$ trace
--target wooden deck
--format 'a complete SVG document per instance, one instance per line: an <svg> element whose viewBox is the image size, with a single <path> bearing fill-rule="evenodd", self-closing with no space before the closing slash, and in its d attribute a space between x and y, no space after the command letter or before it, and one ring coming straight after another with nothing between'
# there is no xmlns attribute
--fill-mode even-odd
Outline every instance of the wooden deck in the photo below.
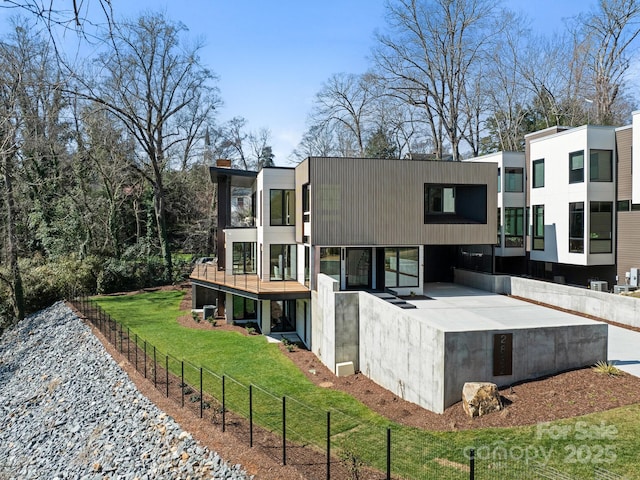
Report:
<svg viewBox="0 0 640 480"><path fill-rule="evenodd" d="M309 289L303 285L296 281L272 281L268 282L262 281L256 274L248 275L239 274L233 275L228 274L225 270L219 270L215 263L208 263L206 264L198 264L192 272L190 276L191 279L218 285L232 289L240 290L250 292L255 294L294 293L308 293Z"/></svg>

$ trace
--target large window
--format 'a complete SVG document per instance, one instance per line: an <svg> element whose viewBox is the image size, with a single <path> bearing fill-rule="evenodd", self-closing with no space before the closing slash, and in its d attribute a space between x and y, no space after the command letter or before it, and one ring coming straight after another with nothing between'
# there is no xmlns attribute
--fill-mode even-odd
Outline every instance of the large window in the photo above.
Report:
<svg viewBox="0 0 640 480"><path fill-rule="evenodd" d="M539 188L544 187L545 182L544 181L544 159L539 159L532 162L532 188Z"/></svg>
<svg viewBox="0 0 640 480"><path fill-rule="evenodd" d="M523 192L523 168L505 168L505 192Z"/></svg>
<svg viewBox="0 0 640 480"><path fill-rule="evenodd" d="M296 280L296 245L294 244L289 245L283 244L272 244L270 247L270 280Z"/></svg>
<svg viewBox="0 0 640 480"><path fill-rule="evenodd" d="M416 247L403 247L401 248L385 248L385 287L417 287L419 282L419 249Z"/></svg>
<svg viewBox="0 0 640 480"><path fill-rule="evenodd" d="M501 191L502 186L501 185L501 170L502 169L498 168L498 172L497 187L497 192L500 193Z"/></svg>
<svg viewBox="0 0 640 480"><path fill-rule="evenodd" d="M455 187L451 186L435 185L425 184L425 198L426 214L456 214L455 203Z"/></svg>
<svg viewBox="0 0 640 480"><path fill-rule="evenodd" d="M337 281L340 281L340 273L341 251L340 247L322 247L320 250L320 272L327 275Z"/></svg>
<svg viewBox="0 0 640 480"><path fill-rule="evenodd" d="M613 210L613 202L590 202L590 220L589 253L612 253Z"/></svg>
<svg viewBox="0 0 640 480"><path fill-rule="evenodd" d="M569 203L569 252L578 253L584 253L584 202Z"/></svg>
<svg viewBox="0 0 640 480"><path fill-rule="evenodd" d="M504 212L505 216L504 223L505 247L523 247L524 243L524 208L520 207L505 207Z"/></svg>
<svg viewBox="0 0 640 480"><path fill-rule="evenodd" d="M448 185L424 183L424 224L474 223L487 223L487 184L466 184Z"/></svg>
<svg viewBox="0 0 640 480"><path fill-rule="evenodd" d="M275 226L288 226L295 225L295 190L270 190L270 225Z"/></svg>
<svg viewBox="0 0 640 480"><path fill-rule="evenodd" d="M270 328L271 332L296 332L296 300L289 300L279 301L273 300L270 302L271 306L271 323Z"/></svg>
<svg viewBox="0 0 640 480"><path fill-rule="evenodd" d="M569 183L579 183L584 182L584 151L577 151L569 154Z"/></svg>
<svg viewBox="0 0 640 480"><path fill-rule="evenodd" d="M235 295L233 295L233 316L234 320L240 320L257 319L257 301L252 299L247 298Z"/></svg>
<svg viewBox="0 0 640 480"><path fill-rule="evenodd" d="M613 182L612 167L612 150L590 150L590 181L595 182Z"/></svg>
<svg viewBox="0 0 640 480"><path fill-rule="evenodd" d="M544 250L544 205L534 205L532 214L533 220L533 239L532 246L533 250Z"/></svg>
<svg viewBox="0 0 640 480"><path fill-rule="evenodd" d="M232 244L233 254L233 263L232 270L233 274L256 274L256 242L235 242Z"/></svg>

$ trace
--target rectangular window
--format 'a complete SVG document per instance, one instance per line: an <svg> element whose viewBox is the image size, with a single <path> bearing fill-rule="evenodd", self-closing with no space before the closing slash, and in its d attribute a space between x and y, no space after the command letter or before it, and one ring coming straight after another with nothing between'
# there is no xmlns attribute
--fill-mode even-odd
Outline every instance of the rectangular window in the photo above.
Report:
<svg viewBox="0 0 640 480"><path fill-rule="evenodd" d="M340 281L340 277L341 251L340 247L320 247L320 273L323 273L337 281Z"/></svg>
<svg viewBox="0 0 640 480"><path fill-rule="evenodd" d="M270 328L271 332L296 332L296 300L271 300L270 304L271 308L271 323Z"/></svg>
<svg viewBox="0 0 640 480"><path fill-rule="evenodd" d="M505 168L505 192L523 192L523 168Z"/></svg>
<svg viewBox="0 0 640 480"><path fill-rule="evenodd" d="M613 182L612 167L612 150L590 150L590 181L595 182Z"/></svg>
<svg viewBox="0 0 640 480"><path fill-rule="evenodd" d="M523 247L524 243L524 208L520 207L505 207L504 231L505 237L505 247Z"/></svg>
<svg viewBox="0 0 640 480"><path fill-rule="evenodd" d="M544 159L540 159L532 161L532 188L540 188L545 186L544 178Z"/></svg>
<svg viewBox="0 0 640 480"><path fill-rule="evenodd" d="M240 320L257 319L257 301L252 299L241 297L233 294L233 316L234 320Z"/></svg>
<svg viewBox="0 0 640 480"><path fill-rule="evenodd" d="M417 287L419 282L419 249L416 247L403 247L401 248L385 248L385 287Z"/></svg>
<svg viewBox="0 0 640 480"><path fill-rule="evenodd" d="M501 210L499 206L497 209L497 241L496 245L500 247L501 245L501 234L502 228Z"/></svg>
<svg viewBox="0 0 640 480"><path fill-rule="evenodd" d="M532 214L533 220L533 239L532 246L533 250L544 250L544 231L545 227L544 222L544 205L534 205Z"/></svg>
<svg viewBox="0 0 640 480"><path fill-rule="evenodd" d="M425 213L430 214L456 214L455 203L455 187L451 186L433 185L425 184Z"/></svg>
<svg viewBox="0 0 640 480"><path fill-rule="evenodd" d="M294 244L289 245L283 244L272 244L270 247L270 280L274 281L283 280L296 280L296 245Z"/></svg>
<svg viewBox="0 0 640 480"><path fill-rule="evenodd" d="M576 253L584 253L584 202L569 203L569 252Z"/></svg>
<svg viewBox="0 0 640 480"><path fill-rule="evenodd" d="M497 188L497 192L500 193L501 191L501 170L502 169L498 168L498 177Z"/></svg>
<svg viewBox="0 0 640 480"><path fill-rule="evenodd" d="M617 211L620 212L624 211L625 212L630 211L630 201L628 200L621 200L617 202Z"/></svg>
<svg viewBox="0 0 640 480"><path fill-rule="evenodd" d="M589 245L589 253L612 253L612 247L613 211L613 202L599 202L590 202L590 222Z"/></svg>
<svg viewBox="0 0 640 480"><path fill-rule="evenodd" d="M302 187L302 198L303 218L303 222L310 222L310 197L309 184L304 184Z"/></svg>
<svg viewBox="0 0 640 480"><path fill-rule="evenodd" d="M256 274L256 256L257 248L255 242L233 242L232 247L232 257L233 261L232 270L233 274Z"/></svg>
<svg viewBox="0 0 640 480"><path fill-rule="evenodd" d="M569 183L579 183L584 182L584 151L577 151L569 154Z"/></svg>
<svg viewBox="0 0 640 480"><path fill-rule="evenodd" d="M270 225L275 226L288 226L295 225L295 190L270 190Z"/></svg>

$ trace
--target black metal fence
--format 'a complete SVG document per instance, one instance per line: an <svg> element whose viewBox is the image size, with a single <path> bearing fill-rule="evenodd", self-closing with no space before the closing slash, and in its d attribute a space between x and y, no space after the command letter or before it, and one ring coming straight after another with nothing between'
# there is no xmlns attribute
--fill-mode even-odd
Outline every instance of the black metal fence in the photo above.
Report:
<svg viewBox="0 0 640 480"><path fill-rule="evenodd" d="M550 479L570 479L575 478L534 462L512 462L499 457L488 460L472 448L456 453L438 437L416 434L415 438L408 438L405 430L401 443L396 439L393 427L367 424L336 409L325 411L289 396L279 396L255 384L248 384L228 375L217 373L164 352L111 317L88 297L77 297L69 302L101 332L121 355L160 392L210 425L232 435L284 465L293 466L309 479L387 479L475 479L488 480L545 478ZM592 479L617 479L622 477L600 468L594 468Z"/></svg>

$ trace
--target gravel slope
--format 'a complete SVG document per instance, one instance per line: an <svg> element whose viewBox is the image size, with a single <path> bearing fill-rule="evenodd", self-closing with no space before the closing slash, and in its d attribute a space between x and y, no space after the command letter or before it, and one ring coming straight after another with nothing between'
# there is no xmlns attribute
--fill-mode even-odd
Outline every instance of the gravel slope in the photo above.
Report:
<svg viewBox="0 0 640 480"><path fill-rule="evenodd" d="M239 465L229 466L215 453L200 445L187 433L139 392L87 327L60 301L49 308L29 317L0 338L0 446L0 479L184 479L249 479Z"/></svg>

